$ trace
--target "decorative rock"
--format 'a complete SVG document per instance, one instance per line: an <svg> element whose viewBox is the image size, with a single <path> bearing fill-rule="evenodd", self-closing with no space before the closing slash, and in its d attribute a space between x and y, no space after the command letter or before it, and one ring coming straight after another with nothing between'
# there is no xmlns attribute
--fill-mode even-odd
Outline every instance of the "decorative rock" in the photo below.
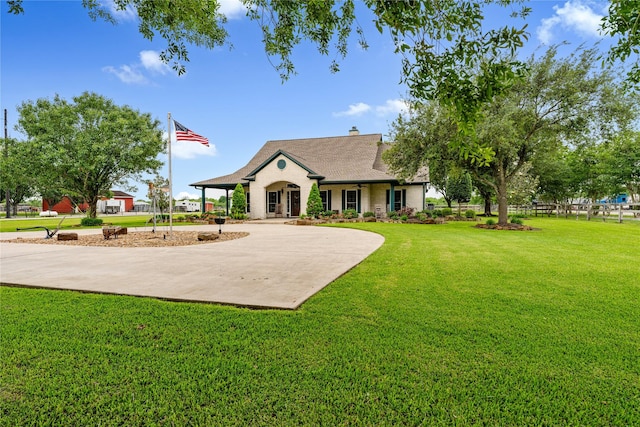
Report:
<svg viewBox="0 0 640 427"><path fill-rule="evenodd" d="M298 219L296 223L298 225L314 225L314 224L313 220L302 219Z"/></svg>
<svg viewBox="0 0 640 427"><path fill-rule="evenodd" d="M216 240L220 237L218 233L208 232L201 232L199 233L198 234L198 241L211 241Z"/></svg>
<svg viewBox="0 0 640 427"><path fill-rule="evenodd" d="M57 235L57 240L62 241L78 240L78 234L76 233L66 232L62 233L60 231Z"/></svg>

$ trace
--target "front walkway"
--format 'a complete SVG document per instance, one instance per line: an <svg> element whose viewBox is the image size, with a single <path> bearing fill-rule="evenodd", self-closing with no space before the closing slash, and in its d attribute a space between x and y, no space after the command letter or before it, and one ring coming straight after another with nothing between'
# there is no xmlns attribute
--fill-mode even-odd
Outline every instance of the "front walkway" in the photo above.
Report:
<svg viewBox="0 0 640 427"><path fill-rule="evenodd" d="M323 227L284 225L280 223L248 223L223 225L223 231L244 231L250 233L248 237L230 241L200 245L163 248L124 248L0 243L0 284L153 297L172 300L205 302L269 308L295 309L310 297L359 263L383 244L384 238L377 234L358 230ZM32 233L0 233L0 241L17 237L42 237L44 233L40 231ZM195 227L174 227L174 230L219 230L217 225L204 225ZM80 231L100 234L100 230Z"/></svg>

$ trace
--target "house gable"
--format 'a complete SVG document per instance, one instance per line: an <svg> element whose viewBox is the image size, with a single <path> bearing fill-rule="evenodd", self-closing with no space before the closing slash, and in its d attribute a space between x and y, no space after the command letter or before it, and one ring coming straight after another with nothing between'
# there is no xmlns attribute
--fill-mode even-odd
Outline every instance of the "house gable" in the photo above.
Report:
<svg viewBox="0 0 640 427"><path fill-rule="evenodd" d="M244 177L241 179L249 181L255 181L256 175L266 167L275 161L279 169L285 169L280 167L278 163L282 161L286 162L285 158L296 164L307 172L307 178L312 179L323 179L324 177L316 173L299 159L298 159L293 155L283 150L278 150Z"/></svg>

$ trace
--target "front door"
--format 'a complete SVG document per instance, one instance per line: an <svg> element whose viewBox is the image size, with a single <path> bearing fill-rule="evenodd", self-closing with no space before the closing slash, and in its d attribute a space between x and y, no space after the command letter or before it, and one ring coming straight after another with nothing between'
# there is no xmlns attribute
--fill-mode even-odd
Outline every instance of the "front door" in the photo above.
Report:
<svg viewBox="0 0 640 427"><path fill-rule="evenodd" d="M300 212L300 191L291 191L291 217L295 217L299 216Z"/></svg>

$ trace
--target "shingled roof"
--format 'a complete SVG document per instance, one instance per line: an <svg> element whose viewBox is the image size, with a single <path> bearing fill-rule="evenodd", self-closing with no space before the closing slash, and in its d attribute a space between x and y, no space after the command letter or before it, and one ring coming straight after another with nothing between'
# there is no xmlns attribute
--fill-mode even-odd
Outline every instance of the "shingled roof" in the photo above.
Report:
<svg viewBox="0 0 640 427"><path fill-rule="evenodd" d="M395 177L389 174L388 170L381 157L383 152L391 146L382 142L382 134L367 134L332 137L268 141L244 167L231 174L210 179L191 184L191 186L222 188L233 188L238 183L246 183L253 178L252 174L257 173L266 162L276 154L283 154L309 171L309 178L319 178L323 184L350 182L387 182L398 181Z"/></svg>

